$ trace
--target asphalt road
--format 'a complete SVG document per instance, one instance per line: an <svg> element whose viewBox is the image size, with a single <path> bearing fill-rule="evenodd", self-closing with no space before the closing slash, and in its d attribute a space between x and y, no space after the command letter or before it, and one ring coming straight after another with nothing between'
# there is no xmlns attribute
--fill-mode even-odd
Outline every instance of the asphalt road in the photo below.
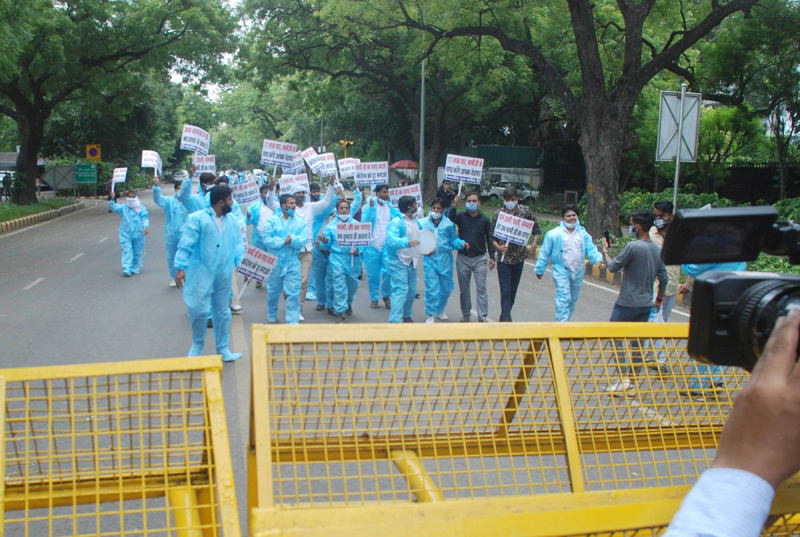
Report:
<svg viewBox="0 0 800 537"><path fill-rule="evenodd" d="M122 275L118 237L119 215L108 213L106 201L85 200L87 208L71 215L0 236L0 366L5 367L31 367L148 359L185 356L190 346L190 325L180 290L169 287L163 236L164 214L147 191L139 195L149 211L151 224L142 274L127 279ZM245 521L245 467L250 381L249 341L252 323L266 323L266 290L252 285L242 295L243 315L235 315L232 330L232 350L245 353L245 359L223 366L223 385L241 518ZM535 278L532 261L526 263L513 314L514 321L553 321L555 288L548 273L540 282ZM606 321L610 315L618 290L589 280L585 281L574 321ZM370 309L365 276L347 323L380 323L388 321L389 309ZM495 270L489 276L490 320L499 318L499 287ZM325 312L316 312L312 301L305 309L305 323L332 323L334 319ZM413 320L424 323L424 285L420 268L418 287L421 298L416 302ZM457 285L446 311L451 320L441 324L456 322L461 318ZM205 352L214 353L213 333L209 330ZM676 310L676 321L686 320L689 316ZM282 300L278 320L284 320ZM244 280L238 275L235 286L241 286Z"/></svg>

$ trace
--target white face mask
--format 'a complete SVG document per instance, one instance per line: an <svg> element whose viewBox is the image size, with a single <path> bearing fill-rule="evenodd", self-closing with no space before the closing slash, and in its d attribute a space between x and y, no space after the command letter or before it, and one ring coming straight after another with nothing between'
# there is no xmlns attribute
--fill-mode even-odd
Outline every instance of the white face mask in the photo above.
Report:
<svg viewBox="0 0 800 537"><path fill-rule="evenodd" d="M518 202L514 201L508 201L504 202L504 205L507 210L512 211L517 207Z"/></svg>
<svg viewBox="0 0 800 537"><path fill-rule="evenodd" d="M440 212L434 211L430 211L429 215L431 219L436 220L438 220L442 218L442 213Z"/></svg>
<svg viewBox="0 0 800 537"><path fill-rule="evenodd" d="M570 223L565 221L564 223L566 228L572 230L576 228L577 223Z"/></svg>
<svg viewBox="0 0 800 537"><path fill-rule="evenodd" d="M340 220L345 222L349 220L350 218L350 213L347 213L343 214L339 213L338 216Z"/></svg>
<svg viewBox="0 0 800 537"><path fill-rule="evenodd" d="M126 200L128 207L132 209L136 212L140 212L141 208L141 203L137 196L136 198L126 198Z"/></svg>

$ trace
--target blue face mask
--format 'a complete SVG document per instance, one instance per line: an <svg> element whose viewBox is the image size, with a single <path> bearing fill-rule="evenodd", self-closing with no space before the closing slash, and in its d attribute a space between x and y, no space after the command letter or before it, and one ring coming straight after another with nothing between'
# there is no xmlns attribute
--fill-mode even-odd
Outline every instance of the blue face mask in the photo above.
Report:
<svg viewBox="0 0 800 537"><path fill-rule="evenodd" d="M466 203L466 207L467 211L472 212L476 212L478 209L478 204L475 202L471 202L473 203Z"/></svg>
<svg viewBox="0 0 800 537"><path fill-rule="evenodd" d="M512 211L517 207L518 202L514 201L506 201L508 202L504 202L504 206L507 210Z"/></svg>
<svg viewBox="0 0 800 537"><path fill-rule="evenodd" d="M629 228L630 235L635 237L636 235L635 228L637 227L634 225L630 225Z"/></svg>
<svg viewBox="0 0 800 537"><path fill-rule="evenodd" d="M434 220L438 220L442 218L442 214L441 212L431 211L429 213L430 218Z"/></svg>
<svg viewBox="0 0 800 537"><path fill-rule="evenodd" d="M295 212L296 211L292 208L288 208L284 209L287 215L290 217L294 216Z"/></svg>

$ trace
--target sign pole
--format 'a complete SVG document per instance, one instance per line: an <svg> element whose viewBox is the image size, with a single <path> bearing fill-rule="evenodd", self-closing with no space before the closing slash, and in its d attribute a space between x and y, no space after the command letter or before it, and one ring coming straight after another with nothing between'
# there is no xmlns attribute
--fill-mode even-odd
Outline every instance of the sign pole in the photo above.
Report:
<svg viewBox="0 0 800 537"><path fill-rule="evenodd" d="M678 192L681 158L681 154L683 142L683 131L684 113L685 97L687 85L684 81L681 86L680 110L678 126L677 141L677 149L675 159L674 194L673 199L673 213L677 211L677 206Z"/></svg>

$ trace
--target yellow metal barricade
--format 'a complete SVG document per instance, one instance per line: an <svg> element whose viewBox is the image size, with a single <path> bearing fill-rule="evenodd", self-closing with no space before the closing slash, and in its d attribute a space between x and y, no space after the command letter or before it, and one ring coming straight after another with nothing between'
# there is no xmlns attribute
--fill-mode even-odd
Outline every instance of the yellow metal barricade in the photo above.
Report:
<svg viewBox="0 0 800 537"><path fill-rule="evenodd" d="M220 378L222 362L218 356L27 369L0 369L0 394L4 399L4 495L0 533L9 536L70 536L75 535L208 537L212 536L237 537L240 533Z"/></svg>
<svg viewBox="0 0 800 537"><path fill-rule="evenodd" d="M263 326L253 327L252 402L248 472L252 535L336 535L422 533L433 535L457 534L552 535L657 535L667 523L686 491L713 459L719 433L745 374L729 368L701 368L685 354L687 325L626 323L570 324L458 324L427 325ZM508 521L507 532L490 529L501 521ZM800 495L788 495L789 504Z"/></svg>

